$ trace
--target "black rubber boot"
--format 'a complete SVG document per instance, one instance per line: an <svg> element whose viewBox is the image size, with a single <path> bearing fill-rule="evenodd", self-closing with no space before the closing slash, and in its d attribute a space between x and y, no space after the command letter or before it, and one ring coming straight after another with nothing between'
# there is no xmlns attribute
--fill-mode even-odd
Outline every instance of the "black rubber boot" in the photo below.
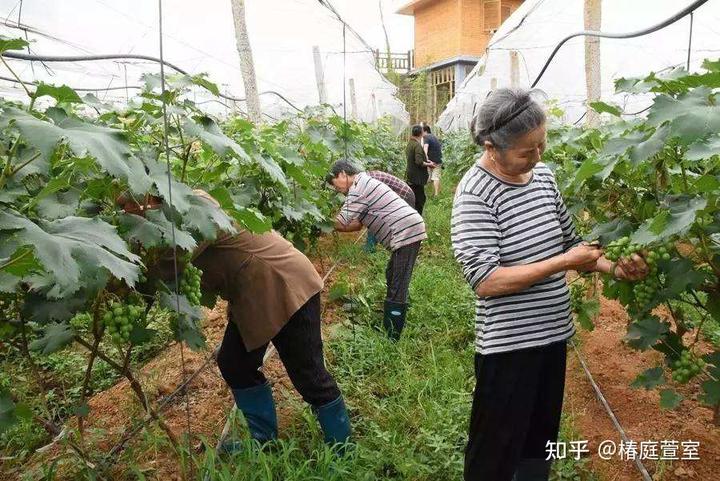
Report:
<svg viewBox="0 0 720 481"><path fill-rule="evenodd" d="M399 340L402 331L404 327L408 304L406 303L398 303L386 300L384 308L384 314L383 325L387 333L389 338L395 341Z"/></svg>

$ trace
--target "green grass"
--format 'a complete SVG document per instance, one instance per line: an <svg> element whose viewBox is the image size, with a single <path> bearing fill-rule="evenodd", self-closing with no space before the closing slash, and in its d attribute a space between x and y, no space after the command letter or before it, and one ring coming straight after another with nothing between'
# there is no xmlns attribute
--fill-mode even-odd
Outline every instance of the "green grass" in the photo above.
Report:
<svg viewBox="0 0 720 481"><path fill-rule="evenodd" d="M340 459L323 445L320 429L308 406L295 401L299 414L281 436L282 440L271 449L261 450L248 440L245 452L228 459L218 459L210 452L196 462L211 480L392 480L437 481L462 479L463 457L474 381L473 366L473 297L452 254L449 238L451 195L447 192L439 198L427 201L425 216L430 238L423 245L414 273L410 291L411 306L402 339L396 344L388 341L380 329L385 287L384 274L388 253L381 248L373 255L364 254L360 245L345 245L340 250L342 266L338 281L347 284L347 295L338 301L347 311L347 320L334 328L332 337L326 344L328 364L342 390L351 414L355 450ZM595 480L586 470L583 462L568 461L555 465L553 480ZM566 414L563 418L561 439L579 439L572 427L572 417Z"/></svg>

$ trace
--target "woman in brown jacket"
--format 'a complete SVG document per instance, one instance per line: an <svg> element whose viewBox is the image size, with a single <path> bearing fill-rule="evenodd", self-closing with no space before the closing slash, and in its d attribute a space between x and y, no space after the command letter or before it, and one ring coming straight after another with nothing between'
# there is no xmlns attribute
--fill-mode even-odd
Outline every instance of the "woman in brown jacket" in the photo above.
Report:
<svg viewBox="0 0 720 481"><path fill-rule="evenodd" d="M331 444L348 442L351 431L349 420L341 393L335 381L325 367L320 327L321 323L320 293L324 284L310 261L274 230L264 234L253 234L236 226L237 234L220 233L216 241L202 245L193 253L193 264L202 270L202 288L228 301L228 322L217 360L221 374L231 389L238 409L243 412L252 437L262 444L277 438L277 419L270 384L260 370L267 345L272 341L294 386L306 402L312 406L324 433L325 442ZM195 192L218 205L207 193Z"/></svg>

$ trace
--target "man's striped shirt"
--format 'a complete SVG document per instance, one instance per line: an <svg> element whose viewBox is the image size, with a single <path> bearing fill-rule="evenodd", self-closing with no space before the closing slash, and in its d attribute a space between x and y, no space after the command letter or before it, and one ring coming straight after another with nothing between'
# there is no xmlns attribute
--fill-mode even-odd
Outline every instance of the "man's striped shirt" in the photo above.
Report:
<svg viewBox="0 0 720 481"><path fill-rule="evenodd" d="M401 247L423 240L427 238L425 225L422 217L387 185L373 178L364 171L355 176L354 183L350 188L345 202L336 218L343 224L347 224L356 219L360 221L376 239L388 249L394 251Z"/></svg>
<svg viewBox="0 0 720 481"><path fill-rule="evenodd" d="M415 197L413 191L406 182L397 177L382 171L375 170L377 171L367 171L367 174L371 177L382 182L387 185L397 194L411 206L415 206Z"/></svg>
<svg viewBox="0 0 720 481"><path fill-rule="evenodd" d="M464 176L456 190L452 215L451 236L455 256L461 265L465 276L473 290L501 266L516 266L538 262L563 253L580 242L556 184L553 173L541 162L533 169L531 181L524 185L508 183L496 177L476 163ZM551 276L518 293L498 296L478 297L476 303L476 352L483 354L498 353L545 345L570 338L574 333L565 273L561 272Z"/></svg>

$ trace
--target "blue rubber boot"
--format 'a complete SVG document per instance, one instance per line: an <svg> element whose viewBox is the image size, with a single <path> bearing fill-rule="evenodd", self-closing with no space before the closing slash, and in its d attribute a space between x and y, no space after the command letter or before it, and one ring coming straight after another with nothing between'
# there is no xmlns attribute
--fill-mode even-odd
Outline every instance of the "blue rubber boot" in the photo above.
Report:
<svg viewBox="0 0 720 481"><path fill-rule="evenodd" d="M376 249L377 241L376 237L371 233L369 231L367 234L366 242L364 248L365 252L370 253L374 253Z"/></svg>
<svg viewBox="0 0 720 481"><path fill-rule="evenodd" d="M313 407L314 410L324 434L324 442L330 445L344 444L349 441L351 434L351 427L346 407L342 395L331 402L319 407Z"/></svg>
<svg viewBox="0 0 720 481"><path fill-rule="evenodd" d="M390 339L394 341L398 341L404 327L408 305L407 303L399 303L386 300L385 303L383 325Z"/></svg>
<svg viewBox="0 0 720 481"><path fill-rule="evenodd" d="M551 461L540 459L521 459L518 465L512 481L548 481L550 475Z"/></svg>
<svg viewBox="0 0 720 481"><path fill-rule="evenodd" d="M242 412L245 418L252 438L259 442L262 445L276 439L278 432L276 412L270 384L267 382L261 385L243 389L233 389L232 392L238 409ZM228 441L223 446L223 450L227 453L232 453L238 451L243 443L236 441Z"/></svg>

